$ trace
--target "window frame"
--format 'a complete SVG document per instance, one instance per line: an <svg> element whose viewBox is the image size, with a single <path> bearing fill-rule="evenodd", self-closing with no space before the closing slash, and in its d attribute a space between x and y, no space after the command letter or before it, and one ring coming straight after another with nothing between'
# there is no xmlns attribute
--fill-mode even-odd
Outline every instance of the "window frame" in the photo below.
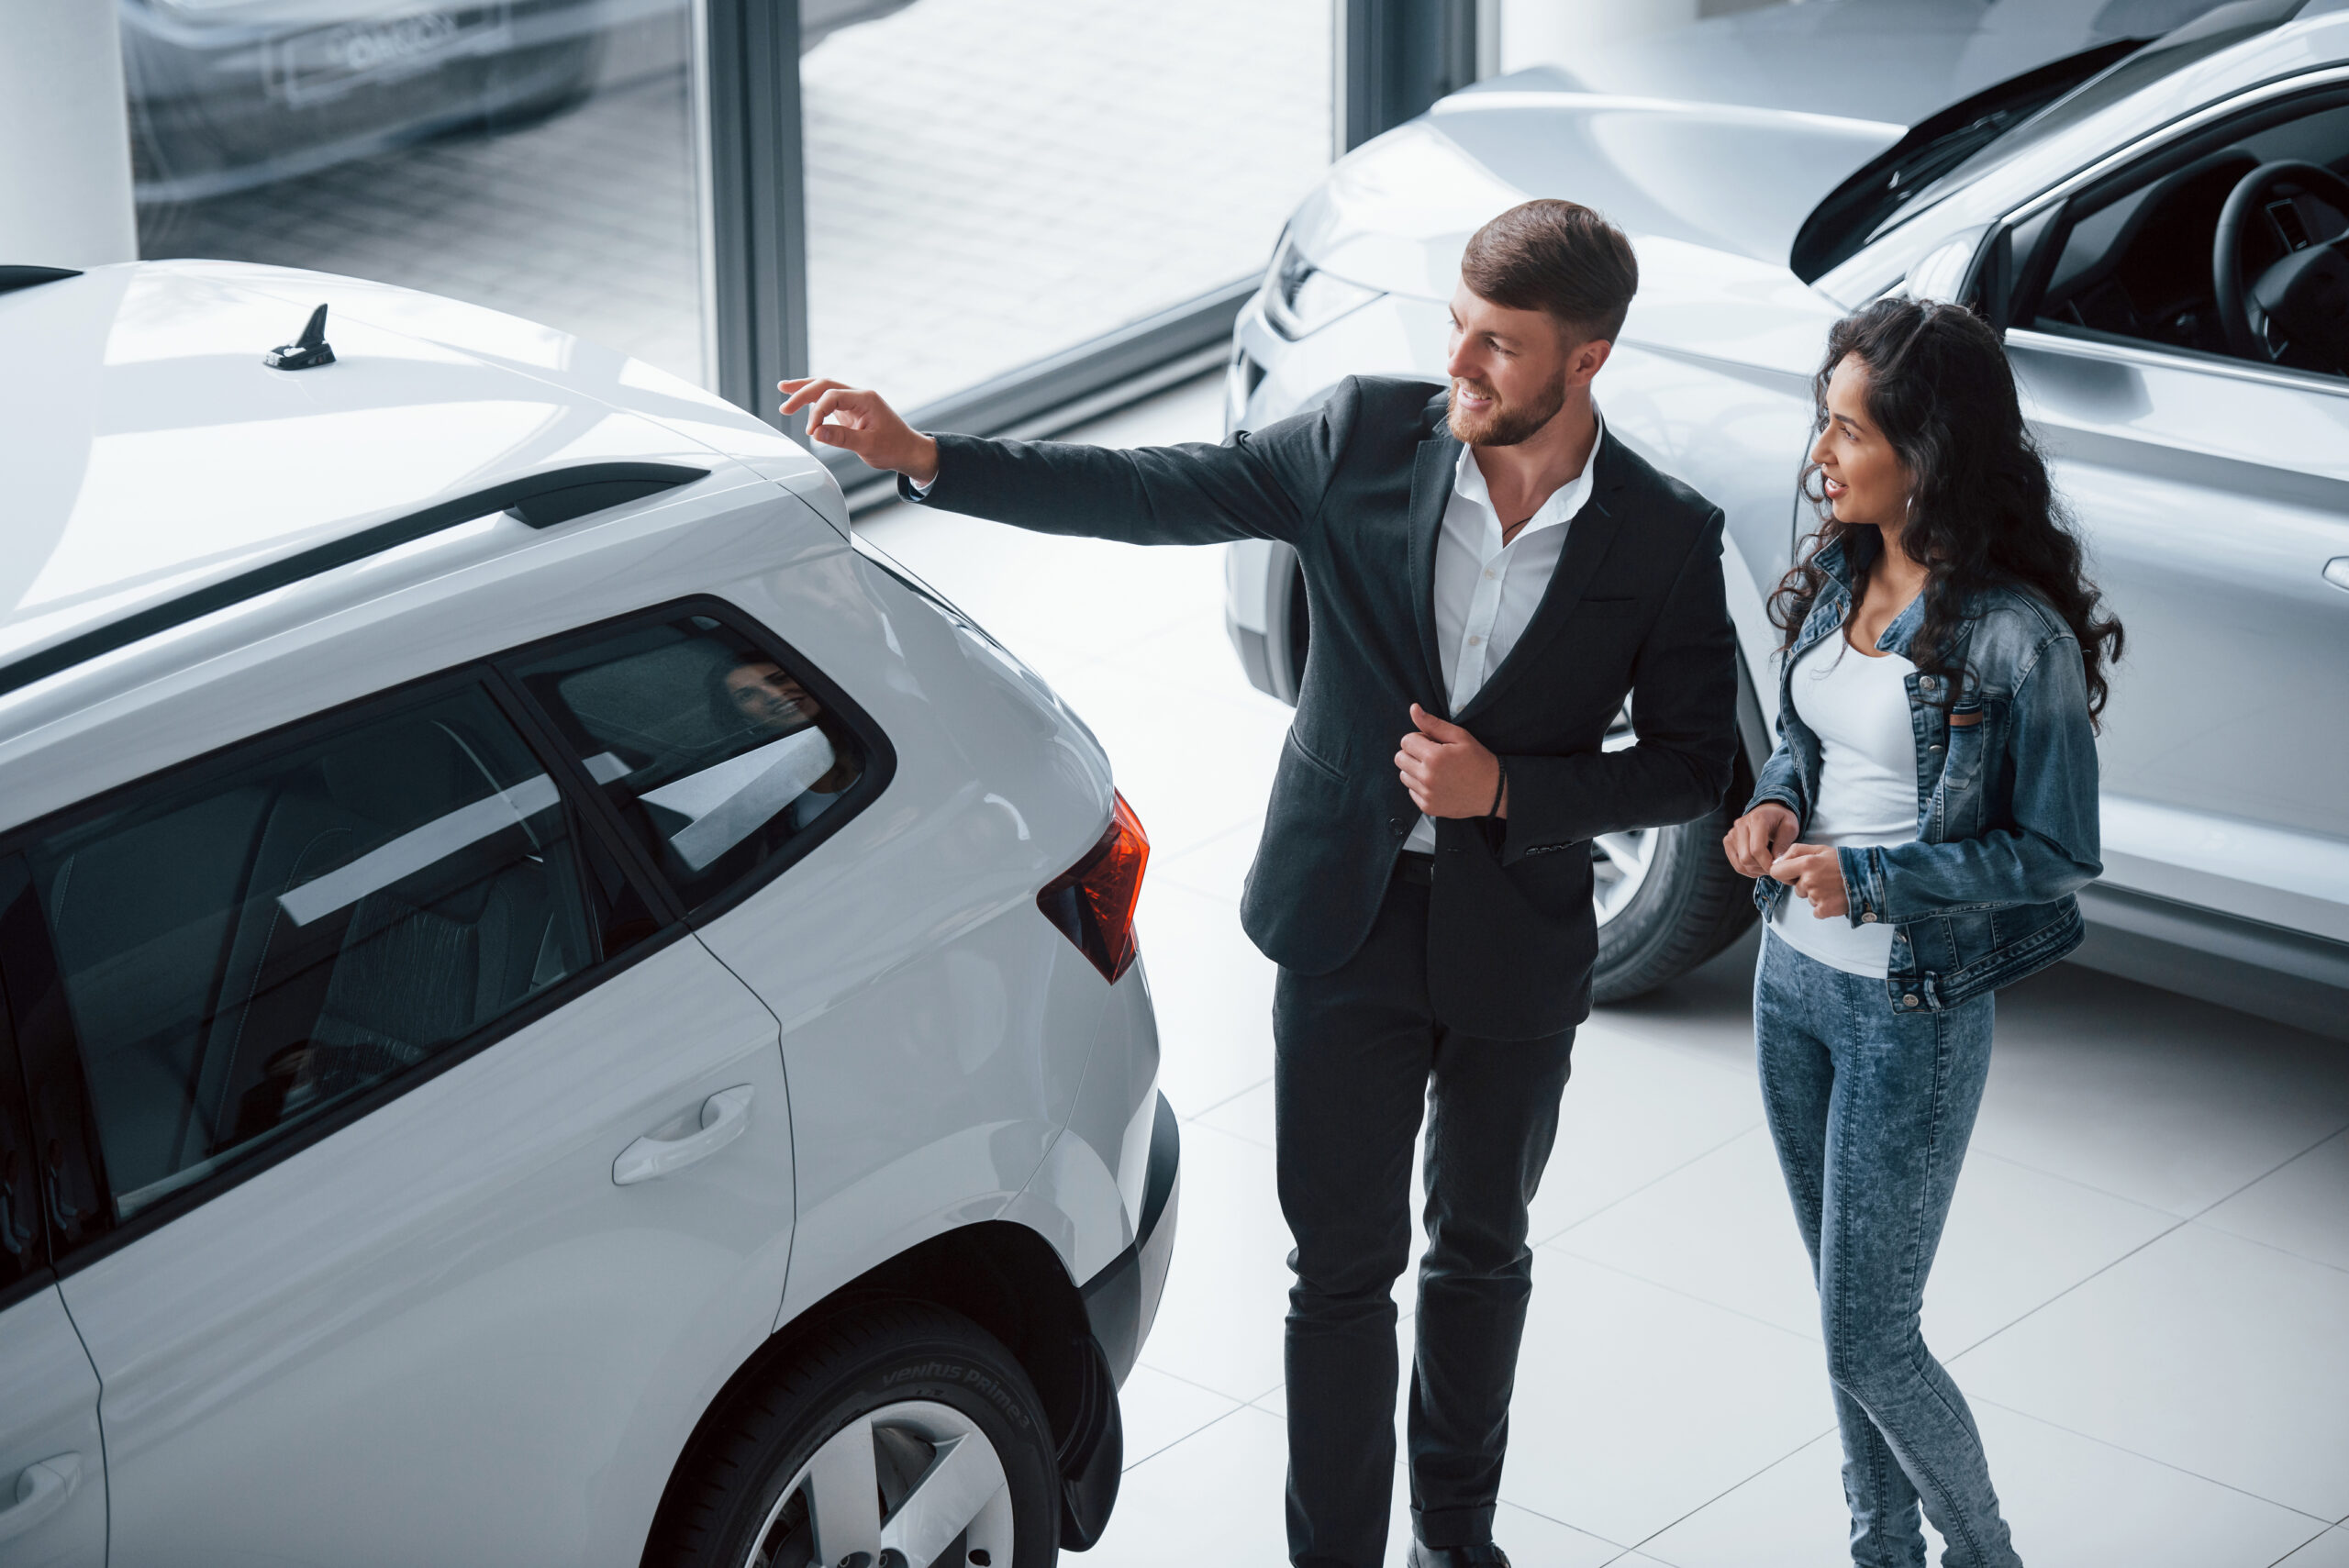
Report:
<svg viewBox="0 0 2349 1568"><path fill-rule="evenodd" d="M2349 65L2328 65L2249 88L2110 153L2055 186L2018 205L1987 232L1961 295L1996 308L2004 337L2021 333L2027 347L2337 395L2349 395L2349 378L2087 328L2053 330L2039 327L2037 313L2050 276L2076 225L2128 194L2239 139L2306 115L2349 107ZM1998 248L2037 225L2028 253L1992 261ZM1984 297L2000 289L2010 291L2003 301Z"/></svg>
<svg viewBox="0 0 2349 1568"><path fill-rule="evenodd" d="M48 1117L24 1077L25 1105L36 1146L56 1140L65 1162L104 1199L94 1224L78 1237L66 1234L45 1195L42 1223L49 1266L0 1291L0 1307L110 1255L379 1110L682 940L768 885L877 798L895 774L896 751L877 724L827 674L753 616L715 596L696 595L593 623L374 691L158 769L0 832L0 887L32 841L100 817L161 787L195 786L348 728L372 713L410 706L470 687L483 692L556 784L579 833L594 833L659 922L655 929L617 954L603 955L483 1027L273 1139L268 1144L122 1219L116 1218L81 1040L60 997L28 1018L30 987L46 973L45 991L62 991L52 935L29 885L19 895L33 907L20 931L0 922L0 1001L16 1050L0 1052L0 1070L16 1075L29 1036L43 1036L57 1067L76 1073L74 1118ZM710 616L793 672L866 748L866 770L822 824L705 903L688 911L540 706L506 666L618 629L689 614Z"/></svg>
<svg viewBox="0 0 2349 1568"><path fill-rule="evenodd" d="M38 1165L38 1142L30 1114L30 1095L20 1067L16 1041L16 1030L5 984L0 984L0 1118L11 1119L26 1140L28 1154L33 1156L36 1167L26 1173L39 1195L40 1174ZM14 1279L0 1281L0 1314L55 1284L47 1200L44 1195L36 1196L40 1208L33 1240L34 1251L21 1273ZM0 886L4 886L10 862L0 859Z"/></svg>
<svg viewBox="0 0 2349 1568"><path fill-rule="evenodd" d="M543 726L547 743L562 750L566 784L587 794L627 846L635 866L662 889L668 906L678 910L687 929L697 930L753 897L861 814L886 789L895 773L897 755L885 732L819 666L754 616L713 595L694 595L603 620L495 657L491 662L516 696ZM520 662L650 626L669 624L689 615L714 619L786 671L851 732L863 751L864 769L837 803L774 855L697 904L688 904L598 785L594 784L563 733L561 718L544 710L512 668Z"/></svg>

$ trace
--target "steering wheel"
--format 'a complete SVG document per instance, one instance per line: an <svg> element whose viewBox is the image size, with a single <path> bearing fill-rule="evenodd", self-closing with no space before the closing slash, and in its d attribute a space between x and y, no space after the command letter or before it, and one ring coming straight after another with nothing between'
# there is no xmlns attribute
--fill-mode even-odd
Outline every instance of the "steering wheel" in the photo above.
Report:
<svg viewBox="0 0 2349 1568"><path fill-rule="evenodd" d="M2349 373L2349 234L2324 244L2313 242L2296 213L2275 216L2269 210L2276 198L2291 190L2320 197L2349 217L2349 182L2322 165L2287 159L2263 164L2243 176L2230 192L2218 222L2213 245L2213 284L2218 313L2231 350L2260 363L2288 363L2299 368ZM2277 224L2274 236L2288 251L2246 288L2242 265L2247 226L2256 214Z"/></svg>

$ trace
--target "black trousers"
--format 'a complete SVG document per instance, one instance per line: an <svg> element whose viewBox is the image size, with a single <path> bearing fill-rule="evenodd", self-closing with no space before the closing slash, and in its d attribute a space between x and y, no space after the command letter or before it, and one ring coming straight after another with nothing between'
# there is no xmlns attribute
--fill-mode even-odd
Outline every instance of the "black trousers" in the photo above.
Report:
<svg viewBox="0 0 2349 1568"><path fill-rule="evenodd" d="M1397 1373L1392 1285L1409 1258L1409 1175L1423 1108L1427 1111L1425 1222L1430 1242L1419 1274L1408 1435L1414 1530L1429 1547L1461 1547L1490 1540L1518 1351L1531 1285L1527 1210L1553 1143L1574 1033L1502 1042L1459 1034L1432 1014L1427 990L1428 888L1398 875L1362 950L1336 972L1312 977L1283 970L1275 995L1279 1197L1296 1244L1285 1350L1289 1451L1287 1524L1291 1559L1297 1568L1378 1568L1384 1557L1395 1460L1393 1412Z"/></svg>

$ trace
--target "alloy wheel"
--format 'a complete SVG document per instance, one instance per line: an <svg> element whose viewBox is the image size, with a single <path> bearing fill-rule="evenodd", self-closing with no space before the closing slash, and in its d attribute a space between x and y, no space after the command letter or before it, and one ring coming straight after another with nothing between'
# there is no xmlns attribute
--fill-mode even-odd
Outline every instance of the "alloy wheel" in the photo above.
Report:
<svg viewBox="0 0 2349 1568"><path fill-rule="evenodd" d="M1011 1568L1014 1559L1014 1506L1000 1457L974 1420L942 1403L907 1400L860 1415L826 1440L781 1493L755 1537L743 1568Z"/></svg>
<svg viewBox="0 0 2349 1568"><path fill-rule="evenodd" d="M1603 926L1627 909L1644 884L1654 862L1663 829L1644 828L1597 836L1591 842L1594 879L1594 900L1597 923ZM1631 746L1636 739L1626 706L1610 725L1602 743L1604 751L1618 751Z"/></svg>

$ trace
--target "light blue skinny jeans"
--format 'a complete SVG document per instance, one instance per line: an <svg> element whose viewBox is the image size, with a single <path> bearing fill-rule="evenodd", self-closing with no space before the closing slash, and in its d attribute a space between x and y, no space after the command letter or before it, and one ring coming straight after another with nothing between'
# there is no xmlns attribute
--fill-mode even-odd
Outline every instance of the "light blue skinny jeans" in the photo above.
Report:
<svg viewBox="0 0 2349 1568"><path fill-rule="evenodd" d="M1926 1347L1919 1327L1922 1296L1985 1086L1991 1050L1994 995L1987 993L1954 1007L1898 1014L1887 1005L1884 983L1823 965L1766 931L1754 984L1757 1055L1767 1118L1819 1290L1824 1342L1842 1440L1853 1559L1861 1568L1922 1568L1928 1559L1919 1507L1944 1539L1946 1568L2021 1568L1991 1484L1980 1436L1964 1396Z"/></svg>

